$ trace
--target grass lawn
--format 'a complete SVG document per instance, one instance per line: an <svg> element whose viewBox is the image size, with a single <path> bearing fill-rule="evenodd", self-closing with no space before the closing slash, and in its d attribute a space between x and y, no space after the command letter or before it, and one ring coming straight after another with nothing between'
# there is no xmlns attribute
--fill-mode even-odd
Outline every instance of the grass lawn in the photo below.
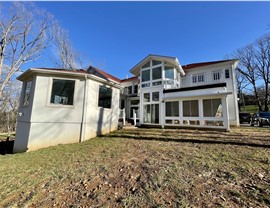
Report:
<svg viewBox="0 0 270 208"><path fill-rule="evenodd" d="M234 129L230 132L223 132L177 129L147 129L125 130L116 131L103 137L98 137L79 144L61 145L32 152L19 154L0 156L0 207L79 207L83 206L102 207L270 207L270 128L254 128L244 127Z"/></svg>

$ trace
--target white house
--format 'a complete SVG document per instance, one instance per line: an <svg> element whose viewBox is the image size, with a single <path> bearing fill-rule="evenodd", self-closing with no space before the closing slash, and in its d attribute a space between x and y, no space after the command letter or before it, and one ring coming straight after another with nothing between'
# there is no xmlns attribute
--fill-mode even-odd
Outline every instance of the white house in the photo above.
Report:
<svg viewBox="0 0 270 208"><path fill-rule="evenodd" d="M80 70L67 70L36 68L31 68L17 78L23 83L14 148L14 152L23 152L60 144L80 142L117 129L119 118L144 126L171 127L212 128L229 130L230 126L239 125L235 70L238 60L227 60L198 63L181 66L177 58L150 54L130 70L134 77L122 80L94 67L89 67L88 71Z"/></svg>

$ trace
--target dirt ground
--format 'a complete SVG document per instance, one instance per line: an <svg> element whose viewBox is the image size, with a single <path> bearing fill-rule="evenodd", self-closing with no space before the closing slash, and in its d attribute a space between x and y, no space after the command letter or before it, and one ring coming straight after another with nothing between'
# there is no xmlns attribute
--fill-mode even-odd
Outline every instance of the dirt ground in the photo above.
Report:
<svg viewBox="0 0 270 208"><path fill-rule="evenodd" d="M230 132L205 131L178 129L151 129L119 130L107 135L78 144L70 145L64 145L24 154L11 155L7 158L0 158L1 166L0 171L3 175L0 180L0 187L3 191L0 200L0 206L9 207L19 206L38 207L270 207L270 130L262 128L237 128ZM14 165L3 167L12 161ZM14 188L7 187L13 184Z"/></svg>

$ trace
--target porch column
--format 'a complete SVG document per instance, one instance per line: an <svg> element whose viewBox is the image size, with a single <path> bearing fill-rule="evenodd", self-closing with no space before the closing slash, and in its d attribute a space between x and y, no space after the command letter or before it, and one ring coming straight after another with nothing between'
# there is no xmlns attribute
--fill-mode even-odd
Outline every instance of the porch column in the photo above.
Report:
<svg viewBox="0 0 270 208"><path fill-rule="evenodd" d="M160 116L159 114L160 119L160 123L162 127L163 128L164 128L165 122L165 102L164 98L162 98L160 104Z"/></svg>
<svg viewBox="0 0 270 208"><path fill-rule="evenodd" d="M200 126L203 126L204 125L203 120L203 99L199 99L198 101L199 113L199 118Z"/></svg>
<svg viewBox="0 0 270 208"><path fill-rule="evenodd" d="M228 132L229 131L230 131L229 117L228 106L227 95L225 95L222 99L222 107L224 122L224 126Z"/></svg>

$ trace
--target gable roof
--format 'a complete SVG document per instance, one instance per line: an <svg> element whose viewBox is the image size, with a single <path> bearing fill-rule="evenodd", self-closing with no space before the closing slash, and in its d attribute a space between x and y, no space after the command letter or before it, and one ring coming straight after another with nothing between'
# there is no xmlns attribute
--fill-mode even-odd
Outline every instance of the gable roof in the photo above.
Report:
<svg viewBox="0 0 270 208"><path fill-rule="evenodd" d="M193 63L185 65L182 66L183 69L186 70L194 68L207 66L215 64L227 62L232 61L238 61L238 59L230 59L226 60L214 61L209 62L205 62Z"/></svg>
<svg viewBox="0 0 270 208"><path fill-rule="evenodd" d="M177 58L176 57L168 56L157 55L153 54L150 54L147 56L137 64L129 71L136 76L139 76L140 72L140 68L150 60L154 59L156 60L165 61L173 65L180 73L184 75L185 73L180 64Z"/></svg>
<svg viewBox="0 0 270 208"><path fill-rule="evenodd" d="M92 66L90 66L87 70L88 73L91 74L92 74L99 77L107 80L111 80L119 83L121 82L121 80L107 73L102 70Z"/></svg>

